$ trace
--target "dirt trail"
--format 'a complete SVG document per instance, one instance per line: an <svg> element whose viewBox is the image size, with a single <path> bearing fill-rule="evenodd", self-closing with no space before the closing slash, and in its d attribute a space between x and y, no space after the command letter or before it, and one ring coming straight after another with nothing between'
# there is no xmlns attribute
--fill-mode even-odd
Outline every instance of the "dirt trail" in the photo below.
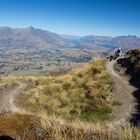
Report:
<svg viewBox="0 0 140 140"><path fill-rule="evenodd" d="M26 88L27 84L23 82L19 81L17 81L17 82L19 86L15 88L11 89L9 89L5 91L0 94L0 103L1 107L0 105L0 111L9 112L16 112L17 110L16 106L14 104L14 100L17 94L18 95L20 93Z"/></svg>
<svg viewBox="0 0 140 140"><path fill-rule="evenodd" d="M116 70L115 72L114 66L115 62L113 60L112 62L108 61L105 64L105 66L107 70L110 75L113 82L113 93L116 99L120 101L122 104L121 106L115 107L114 107L111 115L114 116L115 120L112 121L111 126L113 122L114 125L124 125L128 123L130 118L131 118L132 113L135 112L135 104L136 106L135 98L133 96L133 92L137 90L136 88L129 83L129 77L124 76L120 76Z"/></svg>

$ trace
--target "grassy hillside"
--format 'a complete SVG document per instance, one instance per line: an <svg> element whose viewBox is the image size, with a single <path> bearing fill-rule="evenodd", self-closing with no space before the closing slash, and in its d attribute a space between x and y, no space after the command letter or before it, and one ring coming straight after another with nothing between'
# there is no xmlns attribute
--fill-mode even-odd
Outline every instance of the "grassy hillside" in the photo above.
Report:
<svg viewBox="0 0 140 140"><path fill-rule="evenodd" d="M26 110L25 112L10 113L6 113L0 114L0 135L8 135L15 139L38 140L42 139L67 140L128 140L136 140L140 139L140 130L130 125L122 127L123 126L110 127L100 122L109 119L112 106L119 104L114 98L111 93L112 87L112 83L110 78L103 66L103 60L97 60L89 63L83 67L76 69L67 74L62 75L58 76L38 77L24 77L20 78L10 77L1 78L0 81L1 85L5 86L15 86L17 80L27 82L28 85L25 90L17 99L17 104L19 108ZM30 111L28 113L26 111Z"/></svg>
<svg viewBox="0 0 140 140"><path fill-rule="evenodd" d="M97 60L89 63L83 67L74 70L70 73L59 76L39 77L25 77L24 80L27 80L33 83L35 83L36 86L33 88L28 87L26 91L21 94L17 102L18 106L32 112L37 113L45 112L50 115L53 115L60 116L63 118L71 120L72 119L79 119L88 121L92 121L107 120L109 117L109 113L111 113L111 109L112 105L114 105L115 102L111 94L111 81L109 76L105 69L104 69L102 60Z"/></svg>

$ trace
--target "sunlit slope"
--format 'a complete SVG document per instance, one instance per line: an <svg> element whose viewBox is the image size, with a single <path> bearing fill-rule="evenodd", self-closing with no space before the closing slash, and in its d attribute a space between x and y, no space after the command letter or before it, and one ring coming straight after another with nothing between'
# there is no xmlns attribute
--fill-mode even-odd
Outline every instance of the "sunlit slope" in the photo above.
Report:
<svg viewBox="0 0 140 140"><path fill-rule="evenodd" d="M17 102L18 106L34 113L45 112L50 115L54 114L62 117L68 119L74 119L78 118L78 119L91 121L104 120L108 119L109 112L110 114L112 105L114 105L115 102L111 94L112 84L111 86L112 83L108 74L104 68L103 65L103 60L97 60L91 62L80 68L73 70L71 73L59 76L39 77L25 77L23 78L33 83L37 86L32 87L28 87L28 89L20 95Z"/></svg>

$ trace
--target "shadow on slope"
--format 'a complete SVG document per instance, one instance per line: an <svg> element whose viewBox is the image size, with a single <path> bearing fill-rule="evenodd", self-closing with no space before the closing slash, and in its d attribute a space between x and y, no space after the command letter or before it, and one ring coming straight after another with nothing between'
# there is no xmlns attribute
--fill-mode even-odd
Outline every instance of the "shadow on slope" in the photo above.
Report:
<svg viewBox="0 0 140 140"><path fill-rule="evenodd" d="M2 135L4 136L0 136L0 140L14 140L14 139L8 136Z"/></svg>
<svg viewBox="0 0 140 140"><path fill-rule="evenodd" d="M133 113L131 118L130 121L134 126L140 127L140 73L135 71L134 67L134 63L132 63L128 60L125 58L120 58L122 59L118 59L117 62L121 67L126 69L126 72L125 70L126 75L130 75L130 81L129 79L130 84L137 88L133 93L133 97L134 96L136 100L136 104L135 107L136 111Z"/></svg>

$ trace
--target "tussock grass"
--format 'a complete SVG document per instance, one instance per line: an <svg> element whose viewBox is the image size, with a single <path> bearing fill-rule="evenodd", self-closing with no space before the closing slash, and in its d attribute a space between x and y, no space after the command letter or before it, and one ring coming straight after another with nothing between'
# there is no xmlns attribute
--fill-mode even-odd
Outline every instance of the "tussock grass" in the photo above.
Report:
<svg viewBox="0 0 140 140"><path fill-rule="evenodd" d="M50 76L44 77L46 76L38 77L31 77L31 76L22 78L25 80L27 80L36 84L36 87L28 89L28 90L21 94L19 98L17 103L19 107L24 108L29 111L36 113L40 113L45 111L48 115L52 115L55 114L56 116L60 116L68 120L77 119L77 118L86 121L101 121L109 119L109 113L111 113L111 108L114 101L114 100L111 94L111 88L112 84L109 76L103 66L103 61L101 60L95 60L97 61L92 61L81 68L74 69L74 70L67 74L55 77L56 76Z"/></svg>
<svg viewBox="0 0 140 140"><path fill-rule="evenodd" d="M17 84L16 82L17 78L13 76L8 76L6 77L0 77L0 86L5 86L3 87L9 86L13 86Z"/></svg>
<svg viewBox="0 0 140 140"><path fill-rule="evenodd" d="M40 120L36 117L31 115L15 113L16 114L1 115L0 118L0 135L8 135L16 139L20 139L33 140L39 139L44 136L44 132L42 128L41 127ZM40 135L41 133L41 137Z"/></svg>
<svg viewBox="0 0 140 140"><path fill-rule="evenodd" d="M124 127L110 128L100 124L101 123L93 123L95 124L78 121L69 122L65 120L59 118L55 116L48 117L48 116L44 114L44 115L36 116L28 114L23 114L15 113L13 114L5 115L1 115L0 118L0 135L8 135L16 139L31 140L46 140L44 139L51 140L139 140L140 138L140 130L129 125Z"/></svg>

